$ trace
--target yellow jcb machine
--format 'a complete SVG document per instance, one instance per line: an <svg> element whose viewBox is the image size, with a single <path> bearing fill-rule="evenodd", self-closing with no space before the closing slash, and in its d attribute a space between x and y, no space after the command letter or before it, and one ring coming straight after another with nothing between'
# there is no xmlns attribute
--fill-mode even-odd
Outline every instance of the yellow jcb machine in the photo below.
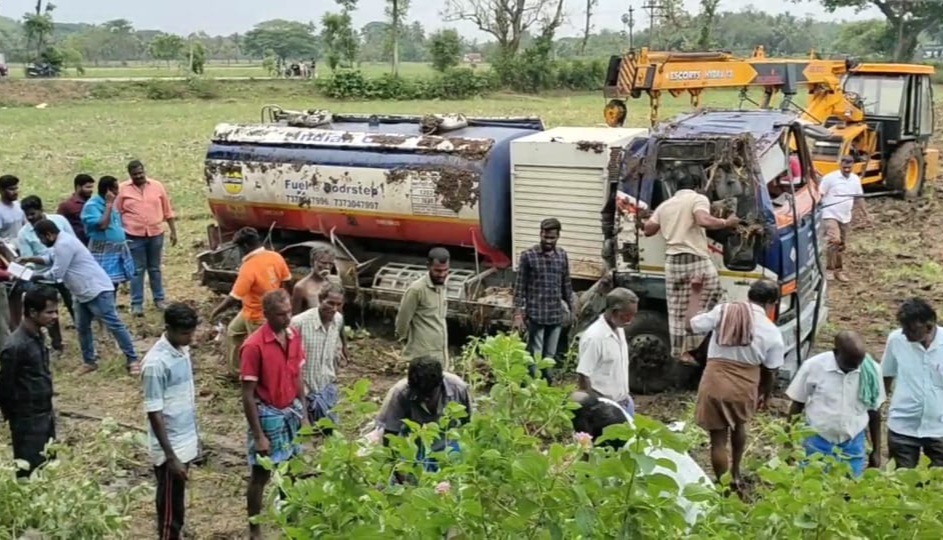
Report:
<svg viewBox="0 0 943 540"><path fill-rule="evenodd" d="M659 101L663 91L675 97L688 92L693 107L698 107L701 93L708 89L741 89L741 103L748 102L762 108L771 108L777 94L782 94L781 109L797 108L810 126L808 130L809 144L816 170L823 175L836 170L843 154L855 157L854 172L860 176L865 187L882 188L904 198L915 198L921 193L925 178L934 179L938 174L939 150L928 147L934 128L932 65L857 63L849 60L795 59L775 59L767 57L760 46L750 58L738 58L723 52L655 52L645 49L610 58L604 95L610 99L604 110L605 121L611 127L622 126L627 116L626 99L649 96L652 126L657 122ZM763 95L759 102L751 100L747 93L750 88L762 89ZM793 100L801 87L808 94L804 104Z"/></svg>

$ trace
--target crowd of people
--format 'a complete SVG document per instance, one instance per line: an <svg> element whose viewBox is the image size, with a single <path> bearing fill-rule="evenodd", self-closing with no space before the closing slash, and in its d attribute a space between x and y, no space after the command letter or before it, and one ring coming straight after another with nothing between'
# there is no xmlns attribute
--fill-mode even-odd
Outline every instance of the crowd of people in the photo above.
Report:
<svg viewBox="0 0 943 540"><path fill-rule="evenodd" d="M98 368L91 323L96 318L115 336L131 375L140 375L148 427L148 448L157 481L156 520L160 539L181 538L189 470L201 451L190 346L201 318L187 304L166 302L160 269L165 233L175 243L174 213L166 190L133 160L124 183L106 175L97 182L85 175L76 176L74 194L59 205L57 214L46 214L38 196L18 200L19 179L0 176L0 236L5 240L0 305L0 409L10 425L14 456L27 462L23 477L45 463L44 446L56 435L47 329L54 354L63 351L58 302L64 301L76 326L86 374ZM327 418L338 425L338 373L350 360L344 328L345 291L334 274L334 253L329 246L310 250L310 273L293 285L290 269L281 254L265 247L257 229L243 228L232 239L243 258L231 292L212 311L208 321L215 324L233 307L240 307L225 329L226 361L240 382L250 474L246 494L250 537L261 538L261 528L251 519L261 513L270 471L259 463L263 455L278 465L303 452L296 437L302 428ZM697 396L696 422L710 434L711 462L718 481L729 472L734 490L739 486L749 424L758 409L767 407L785 350L782 334L767 315L779 303L780 285L764 278L752 284L746 301L728 302L717 291L716 269L703 261L708 248L704 229L728 227L735 223L710 217L705 198L684 185L674 198L661 206L644 226L646 235L663 234L669 247L668 274L684 282L669 301L673 353L682 356L706 341L707 362ZM890 335L880 365L868 356L861 337L850 331L837 334L833 349L804 361L788 389L791 416L801 416L815 434L804 441L807 452L834 455L859 476L865 466L880 467L882 428L880 409L895 381L885 432L891 458L901 467L915 467L922 451L934 466L943 466L943 341L934 309L920 298L904 301L897 316L901 328ZM376 441L389 442L383 434L406 435L409 423L438 422L450 402L463 406L468 414L455 421L455 428L470 420L474 403L467 383L450 371L446 285L451 263L449 250L437 246L428 253L427 271L406 289L394 323L408 371L388 392L376 418ZM630 352L624 331L638 312L639 297L619 286L606 293L604 312L582 334L579 345L573 428L596 440L607 425L632 421L637 409L629 387ZM570 280L568 254L557 245L563 229L558 219L541 222L539 243L521 254L514 299L514 328L526 332L527 351L536 358L558 358L561 333L580 307ZM141 359L115 306L115 289L130 280L132 316L144 314L144 274L148 276L154 307L163 311L164 333ZM462 450L444 437L419 451L418 459L429 471L444 466L429 454ZM551 367L538 375L554 385L560 375ZM390 481L409 482L410 478L397 474Z"/></svg>

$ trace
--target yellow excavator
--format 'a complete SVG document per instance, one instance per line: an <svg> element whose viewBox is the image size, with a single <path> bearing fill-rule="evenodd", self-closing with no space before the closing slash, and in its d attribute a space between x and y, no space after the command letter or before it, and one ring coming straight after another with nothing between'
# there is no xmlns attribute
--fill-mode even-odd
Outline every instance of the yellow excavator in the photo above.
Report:
<svg viewBox="0 0 943 540"><path fill-rule="evenodd" d="M674 97L688 93L693 107L699 107L702 91L710 89L741 89L741 103L748 102L762 108L772 108L776 94L782 94L780 109L798 109L807 125L808 143L817 172L823 175L838 169L840 158L848 154L855 159L854 170L866 188L881 188L903 198L911 199L920 196L926 178L935 178L939 172L939 150L928 147L934 128L932 76L935 68L927 65L879 63L859 63L849 60L816 59L776 59L767 57L763 48L757 47L750 58L739 58L725 52L658 52L645 49L610 58L603 95L610 100L604 108L605 122L612 127L623 126L627 116L626 99L649 96L652 126L657 122L661 94L665 92ZM763 95L757 103L748 96L749 89L762 89ZM805 104L794 100L801 88L808 92Z"/></svg>

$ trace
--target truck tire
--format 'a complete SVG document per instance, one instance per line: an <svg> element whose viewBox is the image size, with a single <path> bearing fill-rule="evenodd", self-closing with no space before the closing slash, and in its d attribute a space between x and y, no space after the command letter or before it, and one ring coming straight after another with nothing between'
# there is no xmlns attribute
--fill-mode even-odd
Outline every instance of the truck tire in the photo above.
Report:
<svg viewBox="0 0 943 540"><path fill-rule="evenodd" d="M885 168L885 183L889 189L901 192L900 197L906 200L913 200L920 196L923 190L925 171L925 161L922 150L915 142L908 142L900 146L891 156Z"/></svg>
<svg viewBox="0 0 943 540"><path fill-rule="evenodd" d="M646 310L639 311L629 326L624 329L629 348L630 366L629 372L631 393L653 394L662 392L674 386L675 382L677 361L671 356L670 337L667 316L661 312Z"/></svg>

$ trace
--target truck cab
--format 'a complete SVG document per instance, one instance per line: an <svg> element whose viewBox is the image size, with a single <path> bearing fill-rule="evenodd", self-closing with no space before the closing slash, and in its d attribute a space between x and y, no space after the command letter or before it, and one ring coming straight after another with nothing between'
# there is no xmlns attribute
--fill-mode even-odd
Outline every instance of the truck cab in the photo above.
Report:
<svg viewBox="0 0 943 540"><path fill-rule="evenodd" d="M640 295L640 312L626 332L631 351L630 385L638 393L658 392L683 380L680 365L670 357L665 278L665 244L662 236L645 237L641 230L643 217L673 195L679 174L695 175L712 203L712 212L720 218L736 212L744 225L737 231L713 231L708 233L711 253L729 301L745 300L750 284L763 277L779 282L783 299L771 317L783 331L787 352L782 376L790 379L810 350L816 333L826 319L824 266L818 189L802 123L794 112L766 111L701 111L660 125L644 145L626 150L625 165L618 185L612 185L613 217L607 231L607 259L613 269L613 285L630 288ZM790 159L798 159L801 171L799 177L790 176Z"/></svg>

